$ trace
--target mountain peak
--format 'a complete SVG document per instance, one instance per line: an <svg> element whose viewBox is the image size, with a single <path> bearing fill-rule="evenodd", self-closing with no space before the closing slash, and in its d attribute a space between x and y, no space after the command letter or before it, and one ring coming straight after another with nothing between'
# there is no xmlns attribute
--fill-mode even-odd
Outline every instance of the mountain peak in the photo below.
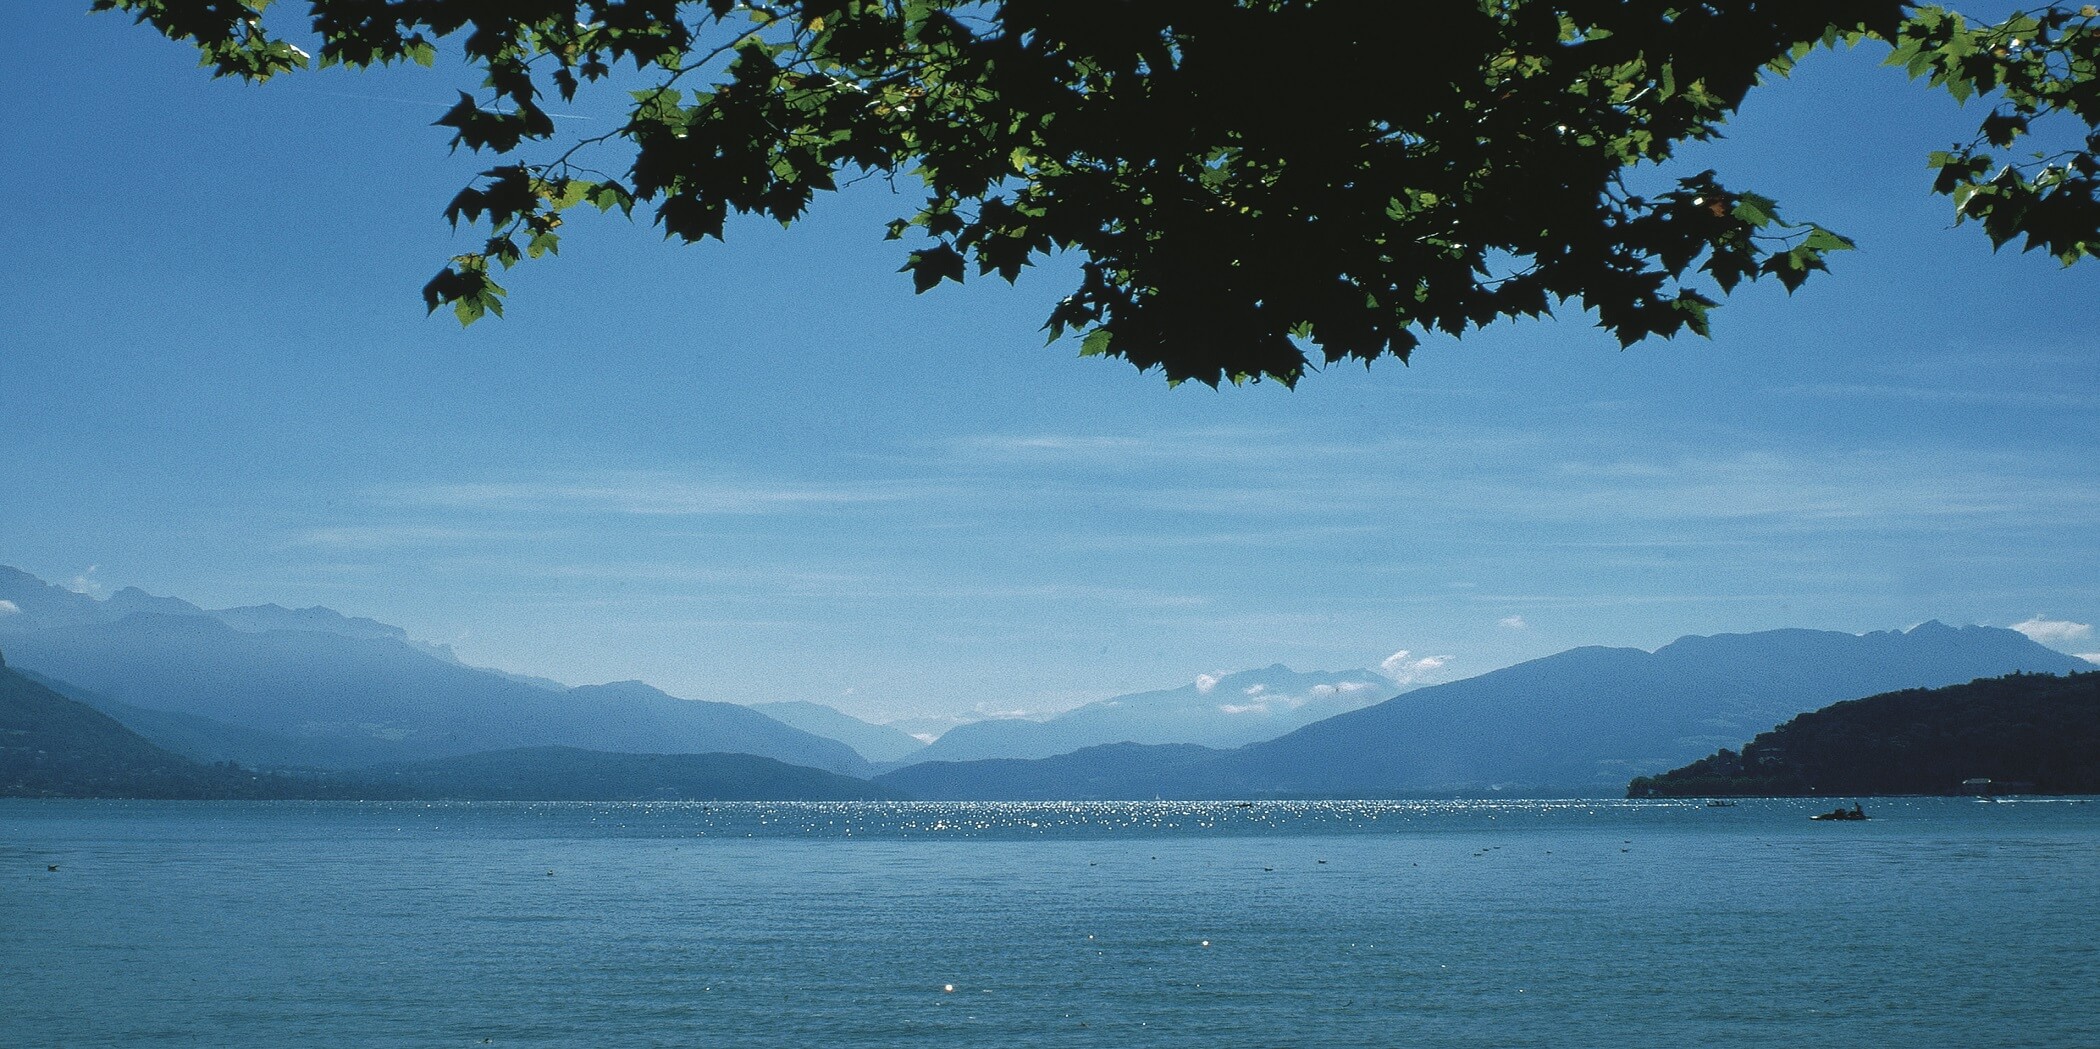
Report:
<svg viewBox="0 0 2100 1049"><path fill-rule="evenodd" d="M572 693L622 698L629 698L638 696L676 698L643 681L635 679L628 679L593 685L581 685L567 690Z"/></svg>
<svg viewBox="0 0 2100 1049"><path fill-rule="evenodd" d="M192 616L202 614L202 609L179 598L156 596L136 587L128 586L117 591L101 602L105 615L116 617L139 613L148 613L181 616Z"/></svg>
<svg viewBox="0 0 2100 1049"><path fill-rule="evenodd" d="M351 617L324 606L317 605L299 609L291 609L272 603L199 612L244 632L295 631L330 633L354 639L409 641L407 631L402 628L363 617Z"/></svg>

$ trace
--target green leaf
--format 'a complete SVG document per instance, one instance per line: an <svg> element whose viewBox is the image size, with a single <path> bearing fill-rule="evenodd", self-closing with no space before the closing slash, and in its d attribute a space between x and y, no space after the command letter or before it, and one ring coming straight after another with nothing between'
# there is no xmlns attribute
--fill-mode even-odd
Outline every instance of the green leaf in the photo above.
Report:
<svg viewBox="0 0 2100 1049"><path fill-rule="evenodd" d="M1733 217L1754 227L1761 228L1768 226L1777 220L1776 205L1771 199L1752 193L1745 193L1738 196L1732 211Z"/></svg>
<svg viewBox="0 0 2100 1049"><path fill-rule="evenodd" d="M1811 252L1819 254L1823 252L1855 249L1856 245L1853 241L1820 226L1812 226L1809 234L1801 246Z"/></svg>

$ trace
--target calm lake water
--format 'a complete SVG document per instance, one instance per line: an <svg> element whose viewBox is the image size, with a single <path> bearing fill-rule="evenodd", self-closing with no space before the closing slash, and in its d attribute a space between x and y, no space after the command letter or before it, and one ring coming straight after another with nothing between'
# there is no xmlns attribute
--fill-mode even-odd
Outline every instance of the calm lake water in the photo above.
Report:
<svg viewBox="0 0 2100 1049"><path fill-rule="evenodd" d="M1813 802L1586 802L957 804L563 804L0 802L0 1043L9 1046L898 1046L1679 1046L1723 1043L1813 1046L2100 1046L2100 803L1895 799L1870 802L1868 823L1810 823Z"/></svg>

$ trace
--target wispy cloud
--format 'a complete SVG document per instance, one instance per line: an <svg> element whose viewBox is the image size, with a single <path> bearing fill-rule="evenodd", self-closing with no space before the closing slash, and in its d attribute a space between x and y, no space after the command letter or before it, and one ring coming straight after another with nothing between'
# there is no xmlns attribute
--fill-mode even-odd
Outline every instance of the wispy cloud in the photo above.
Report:
<svg viewBox="0 0 2100 1049"><path fill-rule="evenodd" d="M384 501L405 506L451 510L657 516L757 515L807 510L814 507L889 502L910 498L916 493L897 484L875 483L829 485L783 482L747 482L731 480L697 480L664 473L616 473L607 475L545 480L474 482L412 486L385 493Z"/></svg>
<svg viewBox="0 0 2100 1049"><path fill-rule="evenodd" d="M463 546L548 537L547 533L536 533L491 529L427 525L376 525L327 526L305 529L289 541L290 546L348 550L377 550L420 547Z"/></svg>
<svg viewBox="0 0 2100 1049"><path fill-rule="evenodd" d="M1556 542L1616 541L1645 525L1671 528L1657 543L1742 542L1747 535L1691 537L1677 528L1717 521L1772 534L1936 526L1953 519L2061 523L2100 511L2100 491L2052 482L2083 469L2078 463L2041 461L2028 454L1890 446L1802 451L1780 448L1752 433L1728 433L1654 445L1630 456L1616 432L1420 427L1390 437L1342 442L1319 435L1223 430L978 437L951 442L939 468L967 475L964 488L982 493L1008 491L1022 504L1116 500L1119 506L1182 519L1210 517L1209 526L1146 532L1178 542L1265 543L1297 527L1387 529L1444 525L1457 534L1479 534L1481 522L1593 524L1614 534L1562 536Z"/></svg>
<svg viewBox="0 0 2100 1049"><path fill-rule="evenodd" d="M1039 720L1047 717L1051 713L1026 708L1002 707L989 703L979 703L974 708L974 714L985 719L1006 719Z"/></svg>
<svg viewBox="0 0 2100 1049"><path fill-rule="evenodd" d="M2038 614L2025 621L2013 624L2011 628L2042 644L2062 644L2087 638L2092 635L2092 625L2064 620L2052 620Z"/></svg>
<svg viewBox="0 0 2100 1049"><path fill-rule="evenodd" d="M553 599L574 600L578 586L595 593L617 589L631 600L657 602L679 593L712 601L751 597L771 602L786 599L816 599L836 603L927 601L948 603L997 602L1114 606L1139 609L1174 610L1202 608L1211 602L1208 597L1149 587L1054 582L948 581L922 578L911 565L853 561L837 567L811 566L799 560L727 566L662 561L543 563L529 559L463 559L440 563L460 571L545 581Z"/></svg>
<svg viewBox="0 0 2100 1049"><path fill-rule="evenodd" d="M1504 629L1519 631L1527 629L1529 624L1522 615L1511 615L1498 620L1497 625Z"/></svg>
<svg viewBox="0 0 2100 1049"><path fill-rule="evenodd" d="M20 610L18 606L9 600L0 599L0 616L19 614Z"/></svg>
<svg viewBox="0 0 2100 1049"><path fill-rule="evenodd" d="M1452 657L1446 656L1413 657L1409 650L1402 649L1382 661L1379 668L1380 672L1397 684L1405 685L1415 683L1437 672L1449 662Z"/></svg>
<svg viewBox="0 0 2100 1049"><path fill-rule="evenodd" d="M1039 465L1061 463L1126 466L1139 463L1241 462L1290 438L1287 431L1255 428L1202 428L1113 434L1091 433L984 434L954 439L938 446L942 455L952 461L980 465Z"/></svg>
<svg viewBox="0 0 2100 1049"><path fill-rule="evenodd" d="M1804 384L1777 391L1781 393L1840 399L1856 398L1911 401L1920 403L1998 406L2037 406L2079 408L2100 406L2100 397L2078 392L2023 389L1954 388L1891 384Z"/></svg>
<svg viewBox="0 0 2100 1049"><path fill-rule="evenodd" d="M2077 658L2083 659L2088 662L2100 665L2100 652L2095 652L2091 653L2080 653L2076 654Z"/></svg>

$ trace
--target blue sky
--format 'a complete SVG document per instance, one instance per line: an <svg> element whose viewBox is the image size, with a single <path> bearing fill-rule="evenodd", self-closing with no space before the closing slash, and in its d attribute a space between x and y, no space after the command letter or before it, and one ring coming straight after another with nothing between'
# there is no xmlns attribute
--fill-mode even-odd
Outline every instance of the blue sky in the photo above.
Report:
<svg viewBox="0 0 2100 1049"><path fill-rule="evenodd" d="M1939 619L2028 627L2064 651L2100 652L2100 552L2100 270L1990 248L1929 193L1923 155L1964 135L1962 112L1862 54L1815 56L1789 81L1757 92L1726 140L1684 158L1861 241L1798 295L1754 287L1716 313L1716 337L1619 348L1577 314L1425 343L1411 366L1336 367L1299 387L1176 388L1038 333L1065 269L914 296L880 225L902 200L877 183L825 203L797 229L745 221L723 243L681 248L617 219L572 221L561 257L511 271L509 317L466 329L420 308L419 285L473 236L448 230L438 212L486 158L448 154L436 118L455 89L446 70L298 75L260 87L208 80L187 51L80 2L0 6L0 38L36 42L0 56L0 131L15 175L0 317L0 562L91 589L134 585L207 604L319 604L400 624L477 662L577 683L638 677L685 696L742 701L810 699L869 717L1044 710L1275 661L1310 670L1373 666L1401 651L1427 680L1457 678L1580 644L1656 646L1684 634L1802 626L1860 631ZM608 112L584 101L564 130L601 128Z"/></svg>

